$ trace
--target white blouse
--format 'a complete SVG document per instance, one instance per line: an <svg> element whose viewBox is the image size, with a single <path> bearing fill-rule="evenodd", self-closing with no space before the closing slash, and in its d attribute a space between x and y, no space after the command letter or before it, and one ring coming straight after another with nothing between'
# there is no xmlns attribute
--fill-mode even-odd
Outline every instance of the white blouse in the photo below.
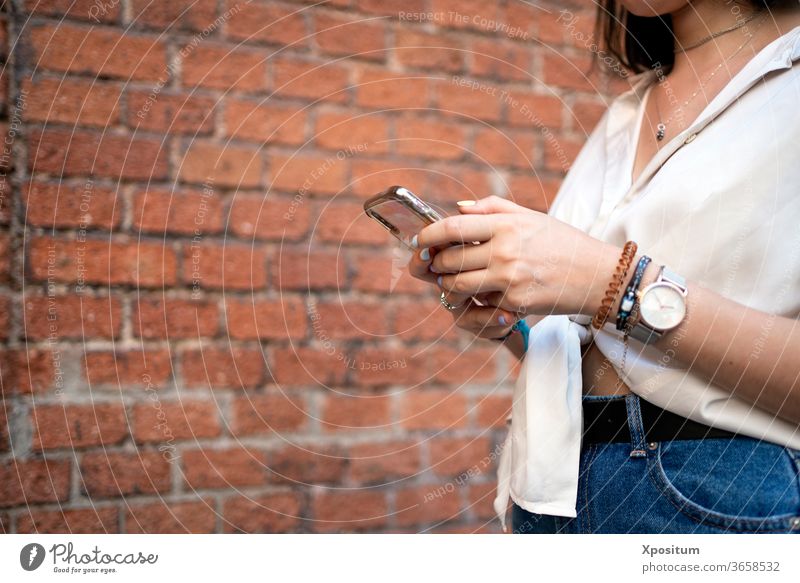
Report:
<svg viewBox="0 0 800 583"><path fill-rule="evenodd" d="M792 66L800 56L800 30L799 26L761 49L689 126L666 142L632 185L631 177L637 140L643 117L642 99L656 77L655 70L639 75L632 89L615 99L588 139L562 185L549 213L597 238L621 246L630 239L658 265L665 264L680 275L737 302L776 316L800 318L800 67ZM575 517L582 427L581 345L591 339L588 317L548 316L533 327L514 393L510 429L499 461L498 490L494 505L504 529L508 497L530 512ZM596 333L595 342L633 393L663 408L702 423L800 450L800 427L766 412L706 381L674 361L670 346L644 345L631 338L624 370L620 369L624 345L613 321ZM756 359L772 328L767 317L761 338L754 338L752 357Z"/></svg>

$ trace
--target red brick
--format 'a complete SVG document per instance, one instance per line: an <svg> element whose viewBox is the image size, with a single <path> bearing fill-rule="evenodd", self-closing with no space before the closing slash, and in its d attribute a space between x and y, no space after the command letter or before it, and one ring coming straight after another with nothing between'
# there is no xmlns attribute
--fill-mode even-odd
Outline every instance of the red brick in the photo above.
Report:
<svg viewBox="0 0 800 583"><path fill-rule="evenodd" d="M389 315L387 306L383 302L350 300L341 299L314 303L309 312L315 336L322 341L328 338L336 340L343 339L365 339L385 337L388 333L388 327Z"/></svg>
<svg viewBox="0 0 800 583"><path fill-rule="evenodd" d="M121 302L116 297L98 297L71 295L46 297L29 295L24 298L24 309L23 332L25 337L31 339L46 339L52 335L58 340L70 338L78 339L87 338L114 338L119 336L121 330L122 314Z"/></svg>
<svg viewBox="0 0 800 583"><path fill-rule="evenodd" d="M281 289L299 290L322 289L340 289L346 286L346 272L344 258L341 254L322 250L306 251L295 248L288 248L284 247L279 253L271 258L270 263L272 267L274 280Z"/></svg>
<svg viewBox="0 0 800 583"><path fill-rule="evenodd" d="M500 21L498 11L499 3L487 3L481 0L433 0L430 6L431 11L440 15L440 25L456 28L464 28L482 30L488 30L492 24Z"/></svg>
<svg viewBox="0 0 800 583"><path fill-rule="evenodd" d="M392 441L388 442L365 443L352 446L349 453L351 477L358 483L384 483L395 480L412 477L418 474L421 468L420 451L419 444L408 441Z"/></svg>
<svg viewBox="0 0 800 583"><path fill-rule="evenodd" d="M497 491L497 485L494 483L478 484L470 485L468 491L471 512L479 519L485 521L491 521L497 516L493 506Z"/></svg>
<svg viewBox="0 0 800 583"><path fill-rule="evenodd" d="M82 490L91 498L114 498L128 495L160 493L167 492L171 487L170 464L161 453L150 451L138 451L134 453L110 452L86 453L80 462Z"/></svg>
<svg viewBox="0 0 800 583"><path fill-rule="evenodd" d="M8 418L5 404L0 407L0 453L4 453L11 450L11 444L10 440Z"/></svg>
<svg viewBox="0 0 800 583"><path fill-rule="evenodd" d="M115 445L125 440L128 435L128 427L124 407L117 403L95 403L91 405L38 405L31 411L30 420L34 429L32 447L36 450L43 450L65 448L73 449L101 445Z"/></svg>
<svg viewBox="0 0 800 583"><path fill-rule="evenodd" d="M497 345L487 348L482 348L473 344L463 349L453 349L443 346L438 346L432 349L428 353L430 360L428 372L436 382L459 386L472 383L490 383L495 379L496 375L495 361L503 349Z"/></svg>
<svg viewBox="0 0 800 583"><path fill-rule="evenodd" d="M356 80L356 99L359 106L381 109L388 108L425 108L429 102L429 96L428 79L380 70L364 69L358 69Z"/></svg>
<svg viewBox="0 0 800 583"><path fill-rule="evenodd" d="M32 173L50 173L60 176L85 176L90 175L118 179L133 179L154 180L167 178L167 154L160 139L147 139L109 133L101 135L85 131L33 130L29 146L29 167Z"/></svg>
<svg viewBox="0 0 800 583"><path fill-rule="evenodd" d="M221 432L218 417L217 405L213 402L199 401L193 401L182 399L178 402L155 401L150 397L145 403L136 404L133 408L132 430L134 439L140 443L151 443L170 442L174 440L194 440L202 438L218 437Z"/></svg>
<svg viewBox="0 0 800 583"><path fill-rule="evenodd" d="M324 349L303 347L277 348L273 350L273 354L271 370L274 380L281 386L321 385L325 386L343 383L350 362L349 357L343 350L342 346L330 342L325 344Z"/></svg>
<svg viewBox="0 0 800 583"><path fill-rule="evenodd" d="M314 33L313 37L316 45L324 52L332 55L354 57L382 61L386 56L384 39L385 35L385 27L381 23L373 21L365 22L361 19L354 20L317 12L314 16L315 20Z"/></svg>
<svg viewBox="0 0 800 583"><path fill-rule="evenodd" d="M438 475L455 477L459 476L463 480L470 479L478 475L485 474L491 470L491 445L488 438L435 438L429 442L430 454L430 468Z"/></svg>
<svg viewBox="0 0 800 583"><path fill-rule="evenodd" d="M226 102L225 109L225 121L226 135L239 139L253 141L259 143L277 143L291 145L302 145L305 140L304 134L307 114L305 110L296 107L278 106L268 102L248 101L240 99L233 99Z"/></svg>
<svg viewBox="0 0 800 583"><path fill-rule="evenodd" d="M425 4L424 0L357 0L357 7L359 11L364 12L399 17L399 13L413 13L424 12L425 8Z"/></svg>
<svg viewBox="0 0 800 583"><path fill-rule="evenodd" d="M463 69L464 58L467 53L462 42L441 34L429 34L410 28L401 28L396 31L395 53L400 64L406 67L429 69L439 72L445 71L452 72L457 72Z"/></svg>
<svg viewBox="0 0 800 583"><path fill-rule="evenodd" d="M169 352L165 350L141 350L136 350L112 352L87 352L84 361L84 373L91 385L109 385L121 387L133 387L140 390L148 389L151 385L155 387L164 387L171 376L172 370Z"/></svg>
<svg viewBox="0 0 800 583"><path fill-rule="evenodd" d="M502 92L496 87L482 84L483 90L476 90L469 86L464 86L452 81L439 81L434 85L436 92L436 105L440 113L457 116L455 117L467 121L478 119L495 122L500 120L503 101Z"/></svg>
<svg viewBox="0 0 800 583"><path fill-rule="evenodd" d="M273 81L272 85L276 96L328 101L340 103L348 101L349 73L346 68L335 63L327 62L316 63L277 57L271 60Z"/></svg>
<svg viewBox="0 0 800 583"><path fill-rule="evenodd" d="M389 513L385 497L382 492L365 491L342 491L338 492L322 493L315 496L312 505L314 520L311 527L318 532L354 532L372 529L386 525Z"/></svg>
<svg viewBox="0 0 800 583"><path fill-rule="evenodd" d="M203 183L224 186L231 186L239 188L258 186L261 182L262 164L260 153L253 149L229 145L221 146L214 143L198 141L193 141L182 160L179 171L180 179L186 182L195 183Z"/></svg>
<svg viewBox="0 0 800 583"><path fill-rule="evenodd" d="M136 336L148 339L175 339L209 337L214 336L219 329L219 318L218 309L214 302L204 300L162 299L138 296L133 306L132 322Z"/></svg>
<svg viewBox="0 0 800 583"><path fill-rule="evenodd" d="M292 197L270 193L266 198L263 194L255 195L237 194L232 202L228 226L231 232L242 238L273 239L286 241L297 240L304 238L310 226L310 214L309 205L303 200L296 200Z"/></svg>
<svg viewBox="0 0 800 583"><path fill-rule="evenodd" d="M573 57L568 59L562 54L547 54L543 54L543 81L546 86L551 87L586 91L592 93L600 91L601 82L598 77L597 67L592 71L590 56Z"/></svg>
<svg viewBox="0 0 800 583"><path fill-rule="evenodd" d="M607 108L607 104L599 100L577 99L570 111L570 117L573 123L573 128L583 135L588 136L593 130L602 117Z"/></svg>
<svg viewBox="0 0 800 583"><path fill-rule="evenodd" d="M236 398L232 404L231 432L238 436L289 432L302 430L310 417L305 409L304 399L291 397L282 391L276 391L266 394L259 394L244 398Z"/></svg>
<svg viewBox="0 0 800 583"><path fill-rule="evenodd" d="M468 198L481 198L488 195L491 191L490 176L494 176L494 172L488 169L477 171L464 164L446 165L431 166L432 171L426 191L430 192L427 201L445 215L452 215L458 213L456 202Z"/></svg>
<svg viewBox="0 0 800 583"><path fill-rule="evenodd" d="M176 30L202 31L207 28L212 29L216 16L216 0L172 0L168 2L152 2L148 0L133 0L132 6L133 22L134 26L145 26L161 30L165 29Z"/></svg>
<svg viewBox="0 0 800 583"><path fill-rule="evenodd" d="M97 0L25 0L25 11L35 15L44 15L72 18L80 20L87 20L98 23L103 22L112 23L118 21L121 10L121 2L97 2Z"/></svg>
<svg viewBox="0 0 800 583"><path fill-rule="evenodd" d="M533 169L535 164L535 137L531 131L525 131L503 130L499 128L478 129L474 140L473 153L480 163L494 166Z"/></svg>
<svg viewBox="0 0 800 583"><path fill-rule="evenodd" d="M450 390L408 391L402 402L400 421L406 429L447 429L464 428L467 424L467 405L465 396L461 393Z"/></svg>
<svg viewBox="0 0 800 583"><path fill-rule="evenodd" d="M389 430L390 418L391 396L381 395L347 395L335 396L331 393L327 398L323 408L322 417L323 429L327 431L368 430L372 429Z"/></svg>
<svg viewBox="0 0 800 583"><path fill-rule="evenodd" d="M305 23L305 11L299 8L292 7L291 9L277 6L269 2L265 3L250 2L243 5L237 0L228 0L226 7L232 14L226 24L226 32L229 37L250 43L257 42L272 44L292 45L292 49L307 45L309 36Z"/></svg>
<svg viewBox="0 0 800 583"><path fill-rule="evenodd" d="M552 171L565 175L578 155L584 144L584 141L577 141L570 138L562 137L545 140L544 146L545 162L545 168Z"/></svg>
<svg viewBox="0 0 800 583"><path fill-rule="evenodd" d="M512 43L500 43L493 40L475 40L471 46L472 61L470 71L472 75L483 77L490 77L504 80L519 81L529 81L533 79L531 68L532 60L529 47Z"/></svg>
<svg viewBox="0 0 800 583"><path fill-rule="evenodd" d="M136 242L113 242L97 240L80 241L37 237L30 242L29 263L32 279L40 281L49 281L50 276L55 281L67 283L90 284L134 285L144 287L160 288L174 284L176 280L176 257L173 250L156 243Z"/></svg>
<svg viewBox="0 0 800 583"><path fill-rule="evenodd" d="M405 341L429 341L454 340L458 338L458 329L451 314L442 308L438 297L424 300L404 300L391 303L394 322L393 329L393 336Z"/></svg>
<svg viewBox="0 0 800 583"><path fill-rule="evenodd" d="M390 257L371 255L358 255L355 261L355 276L353 282L353 288L359 291L377 293L408 293L419 294L430 290L432 285L411 276L408 272L405 256Z"/></svg>
<svg viewBox="0 0 800 583"><path fill-rule="evenodd" d="M315 213L318 218L314 231L315 239L340 245L364 244L382 248L394 241L388 232L365 214L362 203L338 202L331 202L323 205L319 212Z"/></svg>
<svg viewBox="0 0 800 583"><path fill-rule="evenodd" d="M99 76L135 80L159 80L167 76L165 43L154 38L124 34L121 30L102 28L85 28L64 24L48 25L33 28L31 35L31 40L35 54L34 58L38 68L75 73L86 73Z"/></svg>
<svg viewBox="0 0 800 583"><path fill-rule="evenodd" d="M238 496L226 499L223 505L223 524L225 533L239 532L254 533L278 533L295 532L300 524L302 501L300 493L277 493L254 498L250 496Z"/></svg>
<svg viewBox="0 0 800 583"><path fill-rule="evenodd" d="M507 418L511 411L512 399L510 395L488 395L480 399L477 405L477 420L480 427L505 427Z"/></svg>
<svg viewBox="0 0 800 583"><path fill-rule="evenodd" d="M428 359L424 351L390 347L379 347L373 342L371 348L365 348L358 351L353 359L356 370L355 377L356 383L360 386L372 387L388 385L401 385L410 387L424 381L428 376L426 364Z"/></svg>
<svg viewBox="0 0 800 583"><path fill-rule="evenodd" d="M460 519L464 516L461 514L459 497L457 492L444 490L448 485L435 484L402 489L397 494L394 519L399 526L413 526Z"/></svg>
<svg viewBox="0 0 800 583"><path fill-rule="evenodd" d="M11 201L15 196L16 188L11 183L7 175L0 176L0 197L5 201ZM9 225L11 218L11 204L7 203L0 206L0 225ZM5 168L5 164L0 163L0 168ZM0 73L0 82L2 82L2 73ZM2 94L0 91L0 99L2 98ZM5 135L5 132L4 132L0 135Z"/></svg>
<svg viewBox="0 0 800 583"><path fill-rule="evenodd" d="M384 160L375 160L356 158L352 160L352 181L348 188L348 193L361 197L370 197L385 190L390 185L402 185L414 192L424 196L425 191L424 187L429 173L425 168L413 167L396 161Z"/></svg>
<svg viewBox="0 0 800 583"><path fill-rule="evenodd" d="M296 488L305 485L340 482L344 475L348 460L339 450L330 447L320 448L295 444L291 444L268 453L269 480L278 483L287 483Z"/></svg>
<svg viewBox="0 0 800 583"><path fill-rule="evenodd" d="M550 95L542 95L520 91L510 91L509 96L509 102L507 106L507 116L509 124L530 128L531 126L539 128L543 126L551 128L561 127L563 106L561 100Z"/></svg>
<svg viewBox="0 0 800 583"><path fill-rule="evenodd" d="M270 159L270 170L272 179L271 190L278 190L287 192L298 193L302 196L318 194L322 195L337 194L344 190L347 186L347 171L349 164L348 158L340 159L333 154L325 158L300 156L272 155Z"/></svg>
<svg viewBox="0 0 800 583"><path fill-rule="evenodd" d="M153 189L135 193L133 200L132 217L133 226L143 231L159 234L173 233L187 235L197 235L205 233L219 233L223 227L223 204L219 197L210 189L177 192Z"/></svg>
<svg viewBox="0 0 800 583"><path fill-rule="evenodd" d="M320 112L317 116L317 121L315 129L315 140L320 147L337 152L337 158L345 156L360 156L367 151L370 156L388 152L389 128L386 116L375 114L355 115L332 112Z"/></svg>
<svg viewBox="0 0 800 583"><path fill-rule="evenodd" d="M264 483L267 471L263 452L242 448L215 450L209 449L188 451L184 452L182 458L184 477L188 487L200 489L241 487L246 486L256 486Z"/></svg>
<svg viewBox="0 0 800 583"><path fill-rule="evenodd" d="M301 339L306 335L307 327L307 319L304 303L298 298L286 297L278 300L243 300L230 298L226 300L226 327L229 337L238 340L279 339L290 338Z"/></svg>
<svg viewBox="0 0 800 583"><path fill-rule="evenodd" d="M23 188L26 209L25 218L27 225L55 228L90 228L111 229L119 224L122 205L117 201L115 192L110 189L85 183L71 184L67 182L50 183L33 180Z"/></svg>
<svg viewBox="0 0 800 583"><path fill-rule="evenodd" d="M534 210L545 212L554 199L560 187L561 181L547 178L531 174L523 174L521 175L512 175L508 181L510 192L509 199L518 204Z"/></svg>
<svg viewBox="0 0 800 583"><path fill-rule="evenodd" d="M202 87L227 91L241 91L252 92L265 89L266 79L266 55L259 51L252 51L225 46L203 44L195 47L191 42L180 49L187 55L183 60L182 69L182 85L188 89Z"/></svg>
<svg viewBox="0 0 800 583"><path fill-rule="evenodd" d="M184 93L169 93L165 91L143 91L128 91L127 96L127 125L142 131L151 131L169 134L186 134L194 137L209 134L213 132L216 102L212 99Z"/></svg>
<svg viewBox="0 0 800 583"><path fill-rule="evenodd" d="M61 123L85 126L106 127L115 125L119 119L119 102L122 89L112 84L79 80L43 78L39 77L35 81L29 78L23 81L22 90L28 94L24 115L28 120L50 123Z"/></svg>
<svg viewBox="0 0 800 583"><path fill-rule="evenodd" d="M0 395L7 397L22 394L40 394L48 391L55 386L56 388L63 386L63 379L60 372L55 370L55 358L59 356L47 350L34 349L30 350L0 350L0 377L2 381L0 388Z"/></svg>
<svg viewBox="0 0 800 583"><path fill-rule="evenodd" d="M62 460L44 459L20 460L12 458L0 465L0 507L7 507L40 503L64 501L69 497L70 483L70 461L66 459Z"/></svg>
<svg viewBox="0 0 800 583"><path fill-rule="evenodd" d="M426 158L452 160L462 158L465 154L465 134L462 128L454 124L434 120L408 116L400 119L397 125L397 150L399 154L417 158Z"/></svg>
<svg viewBox="0 0 800 583"><path fill-rule="evenodd" d="M248 247L244 245L230 244L210 244L184 245L183 258L183 281L197 289L202 288L213 289L244 290L248 291L265 288L267 280L265 251L257 246Z"/></svg>
<svg viewBox="0 0 800 583"><path fill-rule="evenodd" d="M185 352L182 358L183 379L186 385L216 388L250 388L260 386L264 380L265 365L261 350L255 349L232 347L205 347L201 350Z"/></svg>
<svg viewBox="0 0 800 583"><path fill-rule="evenodd" d="M91 508L77 509L43 510L31 509L17 518L17 532L21 534L28 533L51 534L85 534L116 533L119 529L118 509L114 507L99 507L95 506Z"/></svg>
<svg viewBox="0 0 800 583"><path fill-rule="evenodd" d="M126 509L126 532L130 534L183 534L188 533L205 534L214 533L217 515L214 508L214 501L209 499L196 502L174 502L162 501L146 504L127 504Z"/></svg>
<svg viewBox="0 0 800 583"><path fill-rule="evenodd" d="M9 233L0 233L0 282L6 282L10 280L12 266L12 254L10 251L10 246L11 242Z"/></svg>

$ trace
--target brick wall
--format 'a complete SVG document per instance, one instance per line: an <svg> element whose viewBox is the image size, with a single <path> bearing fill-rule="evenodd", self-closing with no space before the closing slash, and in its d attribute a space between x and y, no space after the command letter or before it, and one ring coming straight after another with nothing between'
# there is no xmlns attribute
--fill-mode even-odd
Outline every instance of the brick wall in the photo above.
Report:
<svg viewBox="0 0 800 583"><path fill-rule="evenodd" d="M2 2L0 29L3 152L0 210L0 528L8 532L160 532L499 531L493 515L497 446L501 443L516 368L503 349L455 330L434 289L408 277L399 267L389 236L362 215L362 200L391 184L403 184L451 212L455 200L501 193L531 208L544 209L607 102L627 82L589 73L593 3L541 3L438 0L334 0L321 4L253 0L17 0ZM575 16L568 22L558 11L566 6Z"/></svg>

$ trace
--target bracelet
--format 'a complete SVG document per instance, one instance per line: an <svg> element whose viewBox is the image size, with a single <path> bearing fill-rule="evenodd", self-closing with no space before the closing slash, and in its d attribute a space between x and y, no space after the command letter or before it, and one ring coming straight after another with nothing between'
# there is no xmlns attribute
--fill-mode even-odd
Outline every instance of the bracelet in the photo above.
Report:
<svg viewBox="0 0 800 583"><path fill-rule="evenodd" d="M619 260L614 273L605 294L600 307L591 322L592 327L599 330L604 324L608 317L609 312L615 301L638 247L634 241L627 241L624 246Z"/></svg>
<svg viewBox="0 0 800 583"><path fill-rule="evenodd" d="M519 331L522 335L524 348L523 353L527 352L530 328L524 318L517 321L506 334L500 337L490 339L496 341L503 342L515 332Z"/></svg>
<svg viewBox="0 0 800 583"><path fill-rule="evenodd" d="M627 287L618 310L616 321L616 329L621 331L625 330L628 320L635 305L636 299L636 293L639 287L646 269L652 259L644 254L640 259L633 275Z"/></svg>

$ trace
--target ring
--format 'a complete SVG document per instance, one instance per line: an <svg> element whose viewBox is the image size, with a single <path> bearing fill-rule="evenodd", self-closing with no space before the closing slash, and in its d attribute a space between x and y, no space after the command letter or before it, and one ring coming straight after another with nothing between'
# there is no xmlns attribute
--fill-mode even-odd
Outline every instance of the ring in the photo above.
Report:
<svg viewBox="0 0 800 583"><path fill-rule="evenodd" d="M443 306L450 311L457 309L463 306L467 302L457 305L452 304L446 299L444 290L442 291L440 297L440 301Z"/></svg>

